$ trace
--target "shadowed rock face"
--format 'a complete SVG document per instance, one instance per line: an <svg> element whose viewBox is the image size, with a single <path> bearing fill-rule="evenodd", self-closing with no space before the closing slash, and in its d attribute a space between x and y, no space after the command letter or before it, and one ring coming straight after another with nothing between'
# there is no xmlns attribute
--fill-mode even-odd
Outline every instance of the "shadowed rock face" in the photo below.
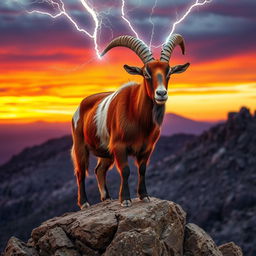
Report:
<svg viewBox="0 0 256 256"><path fill-rule="evenodd" d="M184 254L187 255L193 255L200 256L211 255L222 256L222 254L210 236L200 228L196 225L191 223L186 225L185 229L184 250Z"/></svg>
<svg viewBox="0 0 256 256"><path fill-rule="evenodd" d="M235 254L239 248L231 242L232 246L224 245L219 249L211 238L204 231L194 224L186 224L186 215L180 206L172 202L158 199L152 198L150 203L145 203L135 200L133 206L128 208L121 208L118 201L109 201L103 202L81 211L66 214L60 217L56 217L45 222L38 227L34 229L27 245L16 238L12 237L9 241L3 255L40 256L52 255L57 256L77 256L81 255L94 256L104 255L105 256L134 256L138 255L167 256L189 256L193 255L200 256L242 256L242 254Z"/></svg>

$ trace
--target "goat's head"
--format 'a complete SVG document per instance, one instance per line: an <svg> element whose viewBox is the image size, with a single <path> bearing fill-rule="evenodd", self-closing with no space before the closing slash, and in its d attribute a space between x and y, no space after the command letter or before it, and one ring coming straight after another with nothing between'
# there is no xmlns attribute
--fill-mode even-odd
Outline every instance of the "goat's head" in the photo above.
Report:
<svg viewBox="0 0 256 256"><path fill-rule="evenodd" d="M143 76L144 80L144 84L148 95L156 104L164 104L168 97L168 83L171 75L175 73L182 73L188 68L190 64L188 63L171 67L169 65L169 61L174 48L178 45L180 46L183 54L185 53L184 39L181 35L175 34L170 37L168 42L162 48L160 60L155 60L151 52L147 46L140 40L131 36L121 36L116 38L112 40L102 53L102 56L111 49L118 46L126 47L134 51L140 58L143 61L144 65L142 68L132 66L124 65L125 70L130 74L135 75L139 75Z"/></svg>

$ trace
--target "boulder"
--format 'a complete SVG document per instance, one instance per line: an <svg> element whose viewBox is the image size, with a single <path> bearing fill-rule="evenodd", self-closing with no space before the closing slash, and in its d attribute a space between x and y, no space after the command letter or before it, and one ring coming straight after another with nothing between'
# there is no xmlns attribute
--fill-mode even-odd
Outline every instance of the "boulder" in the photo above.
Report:
<svg viewBox="0 0 256 256"><path fill-rule="evenodd" d="M243 256L243 254L241 248L232 242L228 242L230 243L226 243L220 246L219 245L219 250L222 252L223 256Z"/></svg>
<svg viewBox="0 0 256 256"><path fill-rule="evenodd" d="M184 251L184 256L222 256L221 252L210 236L199 227L195 224L189 223L188 225L187 223L185 230Z"/></svg>
<svg viewBox="0 0 256 256"><path fill-rule="evenodd" d="M36 249L30 247L23 242L17 238L13 237L11 237L8 242L4 252L3 255L6 256L39 256L39 255Z"/></svg>
<svg viewBox="0 0 256 256"><path fill-rule="evenodd" d="M43 223L32 231L31 237L27 244L22 242L16 238L12 237L9 241L3 255L6 256L16 255L25 256L97 256L101 255L108 256L124 256L149 255L156 256L160 255L165 256L190 256L194 255L198 256L202 255L207 256L242 256L239 254L222 254L221 250L229 250L222 247L218 248L210 237L204 231L194 224L186 224L186 214L179 205L172 202L155 198L151 198L149 203L142 202L137 199L133 200L133 207L122 208L117 200L113 201L109 200L77 212L67 213L62 216L51 219Z"/></svg>

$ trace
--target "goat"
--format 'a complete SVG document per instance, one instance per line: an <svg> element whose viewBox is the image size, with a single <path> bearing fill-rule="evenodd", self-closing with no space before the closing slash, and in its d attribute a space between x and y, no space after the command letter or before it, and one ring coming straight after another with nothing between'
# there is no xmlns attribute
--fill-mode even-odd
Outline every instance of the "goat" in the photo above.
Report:
<svg viewBox="0 0 256 256"><path fill-rule="evenodd" d="M131 201L128 182L130 171L128 164L128 156L133 155L136 159L136 163L138 167L139 182L138 183L138 197L142 200L146 202L150 200L146 188L145 179L146 167L148 163L152 152L160 134L160 128L163 120L165 109L165 103L168 97L168 82L171 75L175 73L181 73L185 71L190 64L179 65L172 67L169 66L169 61L174 48L179 45L184 55L185 49L184 40L181 35L175 34L169 40L162 48L160 60L155 60L149 48L140 40L131 36L120 36L112 40L102 53L102 56L111 49L118 46L127 47L136 53L145 64L142 68L124 65L124 69L130 74L143 76L143 83L140 84L133 82L124 85L115 92L108 92L100 93L89 96L82 100L72 119L72 130L73 144L71 152L78 186L78 204L81 209L89 206L88 199L85 190L85 173L88 172L89 156L90 151L99 159L96 167L95 172L102 201L110 198L106 183L106 174L108 170L115 162L121 177L121 182L119 194L119 198L122 206L127 207L131 205Z"/></svg>

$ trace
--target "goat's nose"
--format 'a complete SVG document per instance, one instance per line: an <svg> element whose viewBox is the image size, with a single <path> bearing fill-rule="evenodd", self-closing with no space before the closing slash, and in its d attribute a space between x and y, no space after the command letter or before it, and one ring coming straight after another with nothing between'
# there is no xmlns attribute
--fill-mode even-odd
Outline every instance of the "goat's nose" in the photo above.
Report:
<svg viewBox="0 0 256 256"><path fill-rule="evenodd" d="M156 93L158 96L165 96L167 94L167 90L157 90Z"/></svg>

